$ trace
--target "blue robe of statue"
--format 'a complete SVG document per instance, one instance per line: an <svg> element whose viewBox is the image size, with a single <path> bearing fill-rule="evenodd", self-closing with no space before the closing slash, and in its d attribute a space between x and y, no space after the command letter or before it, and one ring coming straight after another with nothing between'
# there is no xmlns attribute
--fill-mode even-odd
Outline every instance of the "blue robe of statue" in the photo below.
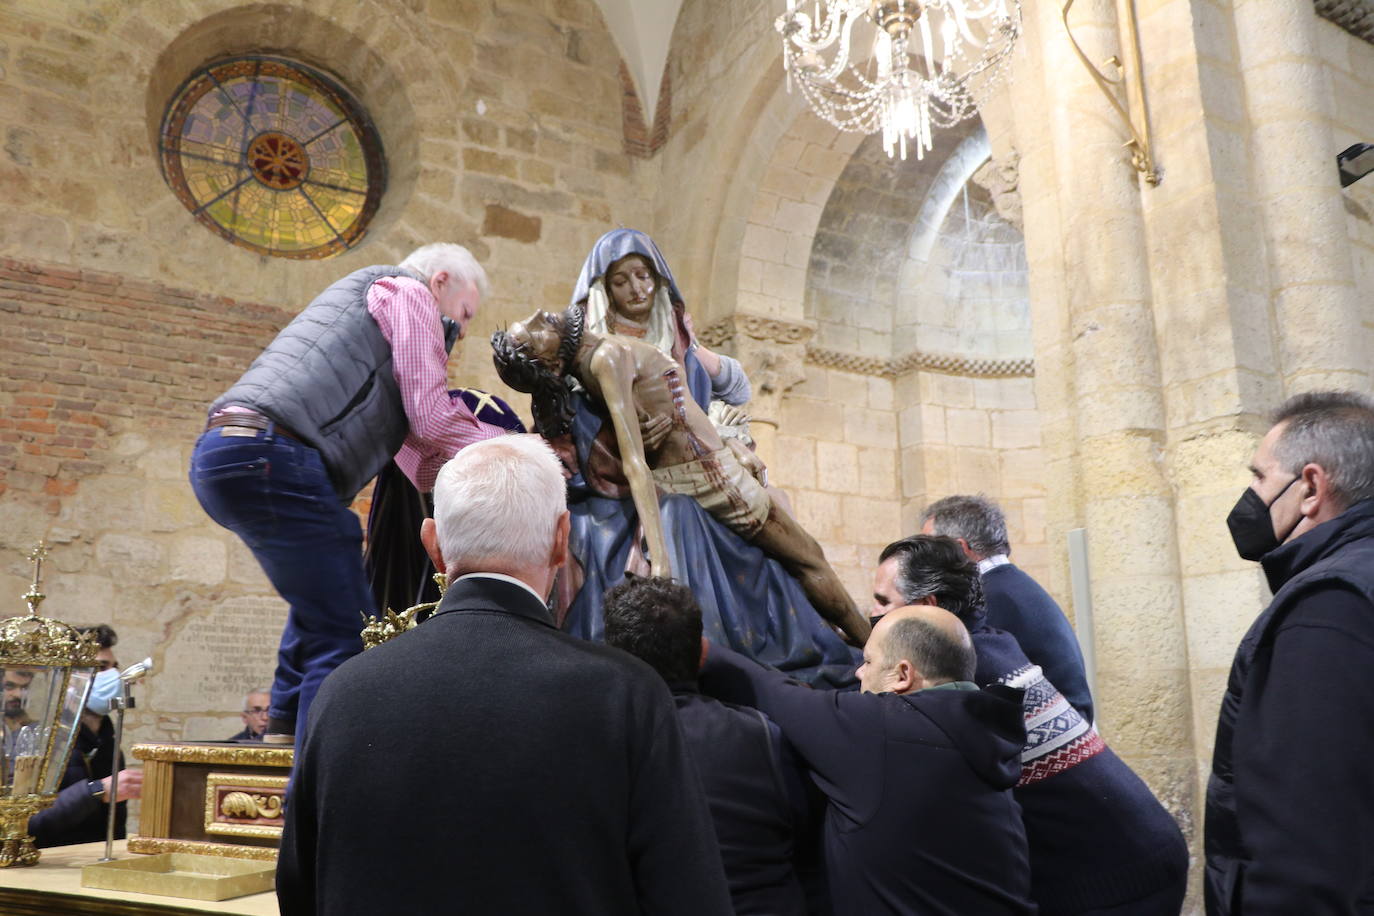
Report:
<svg viewBox="0 0 1374 916"><path fill-rule="evenodd" d="M845 687L855 685L854 671L862 654L846 644L812 608L799 584L774 560L724 526L688 495L660 496L660 515L675 577L691 588L702 610L705 636L817 686ZM570 549L583 568L584 582L570 604L561 626L572 634L599 641L603 638L602 595L622 580L639 523L631 497L616 498L591 467L595 450L615 447L613 435L597 435L611 423L600 407L580 398L571 434L577 468L569 485ZM590 286L616 260L634 252L649 258L666 286L680 326L682 300L665 260L650 238L637 230L613 230L596 243L585 264L572 301L586 300ZM711 398L711 379L690 346L675 347L693 397L704 410Z"/></svg>

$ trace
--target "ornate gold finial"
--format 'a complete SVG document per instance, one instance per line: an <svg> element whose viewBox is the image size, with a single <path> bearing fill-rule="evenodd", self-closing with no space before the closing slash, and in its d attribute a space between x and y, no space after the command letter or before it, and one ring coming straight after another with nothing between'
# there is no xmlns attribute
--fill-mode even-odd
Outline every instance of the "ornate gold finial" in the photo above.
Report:
<svg viewBox="0 0 1374 916"><path fill-rule="evenodd" d="M362 613L364 625L360 633L365 651L390 640L415 627L423 619L436 608L439 601L416 604L399 614L388 607L379 618ZM435 572L432 577L442 599L448 585L448 577L444 574Z"/></svg>
<svg viewBox="0 0 1374 916"><path fill-rule="evenodd" d="M40 540L26 556L34 565L33 579L29 591L22 596L28 604L30 616L38 617L38 608L46 597L44 593L40 591L43 561L50 551L44 541Z"/></svg>

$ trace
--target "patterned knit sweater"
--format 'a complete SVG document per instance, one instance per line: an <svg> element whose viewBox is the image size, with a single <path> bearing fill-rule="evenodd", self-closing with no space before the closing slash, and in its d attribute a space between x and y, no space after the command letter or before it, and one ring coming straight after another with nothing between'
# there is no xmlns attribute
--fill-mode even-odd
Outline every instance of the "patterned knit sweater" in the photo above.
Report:
<svg viewBox="0 0 1374 916"><path fill-rule="evenodd" d="M1030 663L1013 635L987 627L978 617L970 630L978 658L975 680L979 685L1001 683L1023 689L1027 741L1022 753L1022 775L1014 793L1022 808L1032 867L1032 896L1047 916L1124 905L1176 889L1181 905L1187 879L1188 851L1178 825L1141 779L1108 747L1098 733L1044 676L1039 666Z"/></svg>

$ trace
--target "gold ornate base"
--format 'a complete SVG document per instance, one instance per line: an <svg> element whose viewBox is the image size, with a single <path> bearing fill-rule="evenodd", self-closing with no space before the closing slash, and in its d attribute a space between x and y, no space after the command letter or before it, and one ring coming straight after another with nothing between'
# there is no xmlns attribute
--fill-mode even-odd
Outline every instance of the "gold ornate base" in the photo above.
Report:
<svg viewBox="0 0 1374 916"><path fill-rule="evenodd" d="M28 834L20 837L5 837L0 843L0 868L32 866L38 864L40 855L34 844L34 838Z"/></svg>
<svg viewBox="0 0 1374 916"><path fill-rule="evenodd" d="M34 844L34 838L27 833L28 820L36 813L54 804L55 796L26 795L13 797L0 798L0 868L33 866L39 862L40 854Z"/></svg>

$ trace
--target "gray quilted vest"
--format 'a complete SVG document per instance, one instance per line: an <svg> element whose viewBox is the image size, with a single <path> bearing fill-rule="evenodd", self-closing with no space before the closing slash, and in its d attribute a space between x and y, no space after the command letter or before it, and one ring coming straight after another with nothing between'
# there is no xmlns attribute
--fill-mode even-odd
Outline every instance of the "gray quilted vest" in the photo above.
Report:
<svg viewBox="0 0 1374 916"><path fill-rule="evenodd" d="M348 504L401 447L409 426L393 370L391 348L367 308L367 292L376 279L415 275L396 266L372 266L354 272L328 287L279 333L236 383L210 406L211 414L230 404L249 407L281 424L320 453L334 489L342 501Z"/></svg>

